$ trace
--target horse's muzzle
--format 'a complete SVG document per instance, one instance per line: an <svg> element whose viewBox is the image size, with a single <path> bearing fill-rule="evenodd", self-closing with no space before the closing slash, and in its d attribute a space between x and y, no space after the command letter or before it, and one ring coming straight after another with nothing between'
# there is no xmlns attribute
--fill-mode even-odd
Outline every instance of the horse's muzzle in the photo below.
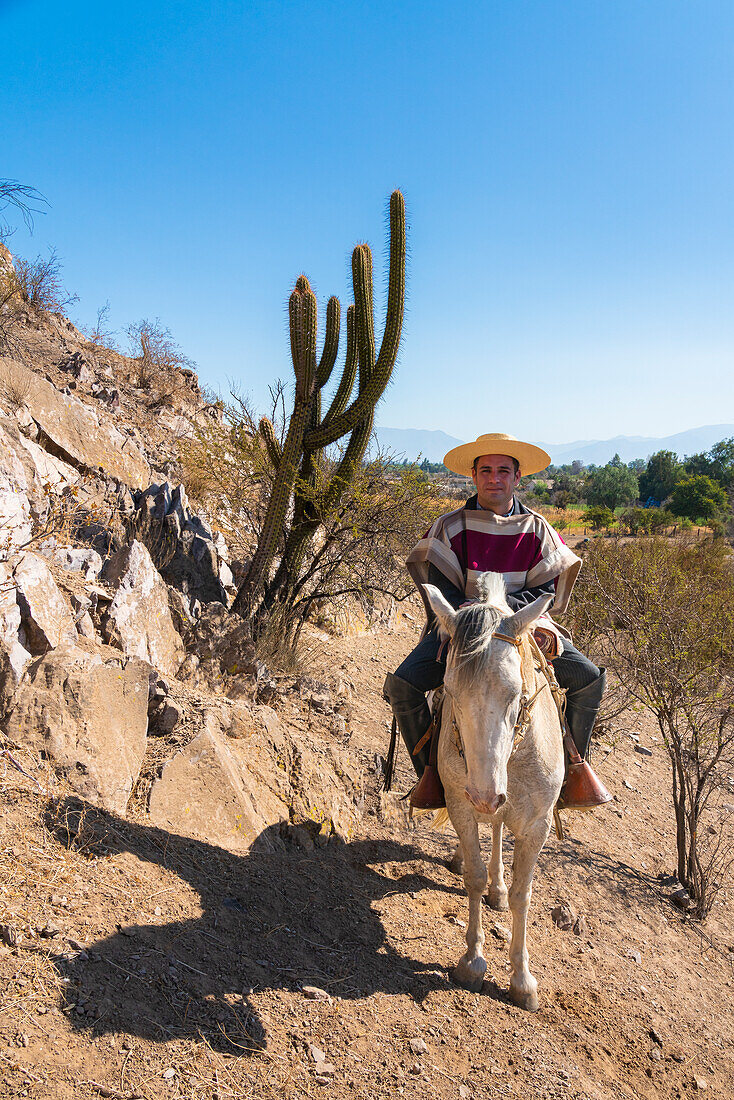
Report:
<svg viewBox="0 0 734 1100"><path fill-rule="evenodd" d="M507 800L507 796L503 793L499 793L489 797L482 798L476 790L469 788L465 788L465 796L476 812L483 814L493 814L503 806Z"/></svg>

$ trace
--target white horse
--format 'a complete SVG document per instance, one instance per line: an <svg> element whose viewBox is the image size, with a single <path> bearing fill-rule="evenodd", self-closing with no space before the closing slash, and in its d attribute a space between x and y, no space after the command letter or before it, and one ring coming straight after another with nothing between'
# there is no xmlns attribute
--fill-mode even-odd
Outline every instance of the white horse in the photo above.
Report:
<svg viewBox="0 0 734 1100"><path fill-rule="evenodd" d="M470 900L466 951L453 972L459 984L476 991L481 987L486 969L481 901L488 879L480 849L478 822L492 824L492 852L489 868L489 905L495 909L512 909L510 997L517 1005L534 1012L538 1007L537 981L529 971L525 932L535 865L548 835L564 775L564 759L558 710L543 674L536 669L527 633L548 608L552 597L542 597L513 614L506 601L506 588L501 574L485 572L479 580L480 600L455 612L436 587L425 585L427 597L443 631L450 637L438 758L439 773L445 789L447 812L460 841L453 867L460 872L463 854L464 883ZM509 895L503 873L502 834L506 824L516 839Z"/></svg>

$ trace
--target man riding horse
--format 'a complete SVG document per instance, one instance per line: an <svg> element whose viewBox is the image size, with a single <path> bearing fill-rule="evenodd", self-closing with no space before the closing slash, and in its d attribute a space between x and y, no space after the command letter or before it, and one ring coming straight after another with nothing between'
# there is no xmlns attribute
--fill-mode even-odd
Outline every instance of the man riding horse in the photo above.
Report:
<svg viewBox="0 0 734 1100"><path fill-rule="evenodd" d="M565 611L581 562L543 516L524 506L514 494L522 475L536 474L550 465L550 456L538 447L502 433L489 433L451 450L443 459L447 469L472 478L478 492L461 508L441 516L408 555L407 568L423 595L422 584L435 585L455 610L478 595L477 580L485 570L504 575L508 603L513 612L544 595L552 595L557 612ZM587 758L592 730L605 686L605 673L575 647L548 615L537 625L534 636L566 694L566 723L573 741L569 753L572 764L559 803L568 809L586 809L607 801L610 796L596 780L587 763L582 769L584 782L573 765ZM425 693L442 685L447 659L434 615L424 596L428 621L422 639L393 674L388 674L383 688L420 780L411 793L411 806L428 810L443 805L441 788L429 763L430 744L425 738L432 720Z"/></svg>

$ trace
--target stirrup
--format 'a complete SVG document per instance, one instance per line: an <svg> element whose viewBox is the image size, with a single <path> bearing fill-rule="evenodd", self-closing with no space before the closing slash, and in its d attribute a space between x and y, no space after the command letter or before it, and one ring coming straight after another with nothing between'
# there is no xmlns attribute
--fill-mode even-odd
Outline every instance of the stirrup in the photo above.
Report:
<svg viewBox="0 0 734 1100"><path fill-rule="evenodd" d="M444 789L436 767L429 763L425 768L421 777L410 792L409 803L411 809L422 810L430 810L444 808L446 805Z"/></svg>
<svg viewBox="0 0 734 1100"><path fill-rule="evenodd" d="M596 775L587 761L579 759L578 761L569 763L567 776L557 803L557 809L588 810L607 803L612 800L612 796L601 781Z"/></svg>

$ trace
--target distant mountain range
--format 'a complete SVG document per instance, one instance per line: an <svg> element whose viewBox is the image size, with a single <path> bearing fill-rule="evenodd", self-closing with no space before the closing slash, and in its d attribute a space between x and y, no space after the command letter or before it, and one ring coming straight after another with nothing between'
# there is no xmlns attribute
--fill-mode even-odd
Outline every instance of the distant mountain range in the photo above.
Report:
<svg viewBox="0 0 734 1100"><path fill-rule="evenodd" d="M604 465L617 453L625 463L638 458L646 459L652 454L663 449L672 451L681 457L709 450L713 444L725 438L734 437L734 423L704 426L665 437L619 436L606 440L583 440L562 444L538 443L549 453L554 464L562 465L578 459L585 464ZM464 441L439 431L379 427L375 432L381 446L401 458L414 459L420 456L431 462L441 462L446 452Z"/></svg>

